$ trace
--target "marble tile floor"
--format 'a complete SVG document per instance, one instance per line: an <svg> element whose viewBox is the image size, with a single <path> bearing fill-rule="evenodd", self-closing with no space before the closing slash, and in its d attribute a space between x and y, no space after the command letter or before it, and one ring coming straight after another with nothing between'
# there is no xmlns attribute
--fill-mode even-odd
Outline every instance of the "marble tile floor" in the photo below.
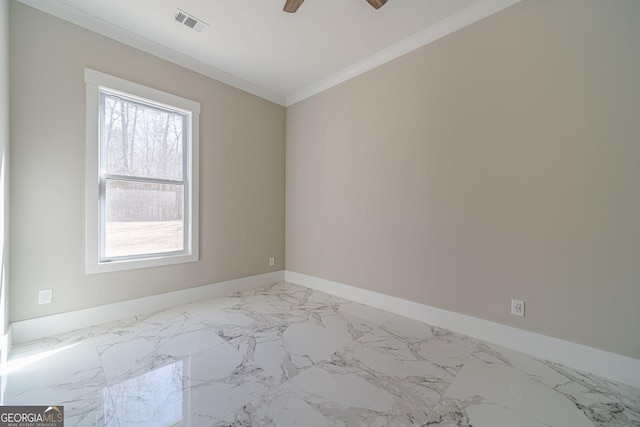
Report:
<svg viewBox="0 0 640 427"><path fill-rule="evenodd" d="M464 426L485 427L515 426L640 426L640 390L389 313L289 283L283 282L222 298L216 298L16 346L2 376L1 401L3 405L64 405L66 426Z"/></svg>

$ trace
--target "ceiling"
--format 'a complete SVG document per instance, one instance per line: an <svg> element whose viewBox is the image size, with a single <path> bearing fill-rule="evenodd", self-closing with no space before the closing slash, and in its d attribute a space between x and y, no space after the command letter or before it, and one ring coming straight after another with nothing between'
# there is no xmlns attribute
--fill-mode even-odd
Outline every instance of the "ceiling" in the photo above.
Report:
<svg viewBox="0 0 640 427"><path fill-rule="evenodd" d="M392 0L376 11L364 0L306 0L295 15L283 12L284 0L18 0L24 3L259 96L283 105L290 105L351 78L520 1L516 0ZM177 8L207 24L202 32L198 32L176 21Z"/></svg>

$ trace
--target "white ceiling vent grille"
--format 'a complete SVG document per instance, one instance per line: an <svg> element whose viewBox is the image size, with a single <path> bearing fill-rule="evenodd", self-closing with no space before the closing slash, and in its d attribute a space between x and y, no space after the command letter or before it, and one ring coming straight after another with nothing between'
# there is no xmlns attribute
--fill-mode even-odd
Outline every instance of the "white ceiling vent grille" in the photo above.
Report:
<svg viewBox="0 0 640 427"><path fill-rule="evenodd" d="M174 17L176 21L177 21L198 32L200 32L208 26L206 23L179 9L177 10Z"/></svg>

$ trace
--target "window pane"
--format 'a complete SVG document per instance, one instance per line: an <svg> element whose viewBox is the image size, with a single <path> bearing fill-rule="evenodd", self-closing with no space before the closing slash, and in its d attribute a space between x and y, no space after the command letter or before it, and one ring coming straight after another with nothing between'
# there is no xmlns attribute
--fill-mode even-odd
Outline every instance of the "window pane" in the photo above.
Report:
<svg viewBox="0 0 640 427"><path fill-rule="evenodd" d="M106 173L112 174L178 180L183 180L183 136L185 120L185 115L178 113L128 101L105 93L104 98L103 120L104 126L103 133L105 144Z"/></svg>
<svg viewBox="0 0 640 427"><path fill-rule="evenodd" d="M176 185L134 182L130 181L107 180L106 185L105 258L184 251L184 246L183 185Z"/></svg>

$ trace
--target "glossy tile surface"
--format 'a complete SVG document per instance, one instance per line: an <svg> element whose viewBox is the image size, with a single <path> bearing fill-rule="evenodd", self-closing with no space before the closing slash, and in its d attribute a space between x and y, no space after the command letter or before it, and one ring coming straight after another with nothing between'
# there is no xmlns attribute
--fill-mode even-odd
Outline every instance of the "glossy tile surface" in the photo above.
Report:
<svg viewBox="0 0 640 427"><path fill-rule="evenodd" d="M66 426L461 426L640 426L640 391L526 355L316 291L284 282L227 297L208 300L17 346L2 376L2 405L64 405Z"/></svg>

